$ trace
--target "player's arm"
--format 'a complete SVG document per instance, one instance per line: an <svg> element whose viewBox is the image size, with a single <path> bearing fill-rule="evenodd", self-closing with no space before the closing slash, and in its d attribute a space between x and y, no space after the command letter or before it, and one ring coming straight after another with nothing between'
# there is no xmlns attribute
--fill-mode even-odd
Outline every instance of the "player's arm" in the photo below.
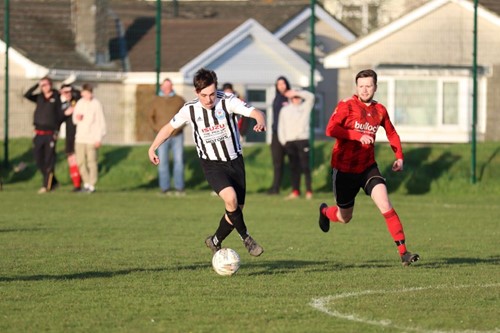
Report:
<svg viewBox="0 0 500 333"><path fill-rule="evenodd" d="M163 126L157 134L153 142L149 148L148 153L149 159L154 165L158 165L160 161L158 155L157 157L156 151L160 145L164 142L171 136L175 129L174 128L171 124L170 122Z"/></svg>
<svg viewBox="0 0 500 333"><path fill-rule="evenodd" d="M395 128L389 118L389 117L386 111L383 119L382 124L385 130L387 138L394 153L397 160L393 163L392 168L393 171L403 171L403 162L404 158L401 141L399 136Z"/></svg>
<svg viewBox="0 0 500 333"><path fill-rule="evenodd" d="M266 123L265 116L263 112L257 109L253 109L250 113L249 117L250 117L256 120L256 124L253 129L255 132L259 132L266 131Z"/></svg>

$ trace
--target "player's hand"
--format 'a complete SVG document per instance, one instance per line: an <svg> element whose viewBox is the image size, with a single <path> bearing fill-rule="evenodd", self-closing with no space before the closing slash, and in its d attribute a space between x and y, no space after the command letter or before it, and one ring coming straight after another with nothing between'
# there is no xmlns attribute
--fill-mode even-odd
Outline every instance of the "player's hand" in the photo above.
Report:
<svg viewBox="0 0 500 333"><path fill-rule="evenodd" d="M361 138L358 140L363 144L372 144L374 143L374 139L373 137L369 135L363 134Z"/></svg>
<svg viewBox="0 0 500 333"><path fill-rule="evenodd" d="M266 126L265 124L261 124L257 123L253 128L254 131L257 132L261 132L266 131Z"/></svg>
<svg viewBox="0 0 500 333"><path fill-rule="evenodd" d="M152 164L157 165L160 163L160 160L156 153L154 149L150 148L148 151L149 159Z"/></svg>
<svg viewBox="0 0 500 333"><path fill-rule="evenodd" d="M396 172L401 171L403 171L403 161L402 159L398 159L393 163L392 168L392 170Z"/></svg>

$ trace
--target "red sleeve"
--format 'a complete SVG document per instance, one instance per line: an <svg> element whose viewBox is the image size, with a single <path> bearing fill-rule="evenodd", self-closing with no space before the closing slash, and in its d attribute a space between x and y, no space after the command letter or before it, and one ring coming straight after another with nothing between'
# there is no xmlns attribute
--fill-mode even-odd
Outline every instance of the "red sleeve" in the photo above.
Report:
<svg viewBox="0 0 500 333"><path fill-rule="evenodd" d="M362 134L354 130L345 129L344 125L348 114L348 108L346 102L343 101L338 104L331 117L327 125L325 133L327 136L339 139L354 140L358 140L361 138Z"/></svg>
<svg viewBox="0 0 500 333"><path fill-rule="evenodd" d="M387 112L384 107L384 117L382 122L382 126L383 126L386 132L386 135L389 141L391 147L395 155L396 159L403 159L404 157L401 143L400 138L398 134L389 117Z"/></svg>

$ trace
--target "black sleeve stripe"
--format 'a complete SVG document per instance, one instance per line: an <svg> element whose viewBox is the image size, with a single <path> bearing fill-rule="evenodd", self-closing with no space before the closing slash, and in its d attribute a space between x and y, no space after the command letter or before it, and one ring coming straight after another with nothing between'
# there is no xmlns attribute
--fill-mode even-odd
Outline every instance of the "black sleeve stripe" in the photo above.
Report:
<svg viewBox="0 0 500 333"><path fill-rule="evenodd" d="M238 147L238 143L239 139L237 136L238 135L237 130L236 116L233 114L232 118L228 113L226 106L225 100L222 100L222 106L225 113L226 120L229 126L232 140L233 144L233 147L234 151L238 152L239 151Z"/></svg>
<svg viewBox="0 0 500 333"><path fill-rule="evenodd" d="M195 136L194 134L194 139L196 147L198 147L198 154L199 158L203 158L202 150L201 146L202 144L202 140L199 139L198 132L199 131L198 126L196 122L195 115L194 106L192 105L190 105L190 110L191 122L192 120ZM206 151L205 154L206 156Z"/></svg>

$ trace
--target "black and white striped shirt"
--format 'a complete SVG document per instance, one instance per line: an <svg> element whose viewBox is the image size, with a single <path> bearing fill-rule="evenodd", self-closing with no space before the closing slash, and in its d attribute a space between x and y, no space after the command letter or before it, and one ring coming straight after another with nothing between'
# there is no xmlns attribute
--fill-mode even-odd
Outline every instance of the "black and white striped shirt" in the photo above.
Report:
<svg viewBox="0 0 500 333"><path fill-rule="evenodd" d="M193 138L197 148L198 156L202 159L216 161L226 161L233 160L240 156L242 151L237 123L236 114L242 115L248 117L254 108L238 98L234 95L227 95L221 91L217 91L215 106L212 110L205 109L197 98L186 103L172 119L170 123L174 128L178 128L189 122L193 130Z"/></svg>

